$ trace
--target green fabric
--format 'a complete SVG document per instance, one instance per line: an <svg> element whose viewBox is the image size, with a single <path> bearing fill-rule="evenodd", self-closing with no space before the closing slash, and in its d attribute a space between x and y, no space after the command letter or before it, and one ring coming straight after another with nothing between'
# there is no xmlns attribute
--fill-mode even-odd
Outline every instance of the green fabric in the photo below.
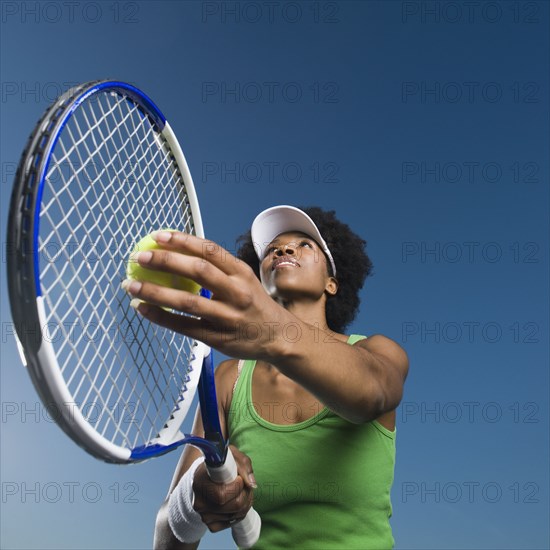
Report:
<svg viewBox="0 0 550 550"><path fill-rule="evenodd" d="M394 540L389 522L392 512L390 492L393 481L395 458L395 431L391 432L375 421L360 425L350 423L324 408L312 417L300 423L291 425L277 425L264 420L256 411L252 403L251 383L256 361L246 361L235 389L230 409L228 424L230 441L251 458L258 487L255 491L254 506L262 518L262 534L254 549L385 549L393 547ZM286 404L289 415L296 415L296 405ZM365 337L353 335L347 342L351 344ZM261 404L265 407L277 407L277 403Z"/></svg>

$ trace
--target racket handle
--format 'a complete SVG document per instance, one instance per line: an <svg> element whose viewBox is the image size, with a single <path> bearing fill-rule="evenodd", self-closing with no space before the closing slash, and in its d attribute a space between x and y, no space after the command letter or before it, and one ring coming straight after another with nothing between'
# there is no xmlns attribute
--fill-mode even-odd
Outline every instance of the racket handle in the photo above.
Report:
<svg viewBox="0 0 550 550"><path fill-rule="evenodd" d="M261 527L261 519L258 513L251 507L245 518L232 526L232 533L233 539L239 548L250 548L256 543L259 538ZM237 475L237 468L236 463L230 449L228 449L225 463L219 467L207 467L208 476L216 483L229 483L236 479Z"/></svg>

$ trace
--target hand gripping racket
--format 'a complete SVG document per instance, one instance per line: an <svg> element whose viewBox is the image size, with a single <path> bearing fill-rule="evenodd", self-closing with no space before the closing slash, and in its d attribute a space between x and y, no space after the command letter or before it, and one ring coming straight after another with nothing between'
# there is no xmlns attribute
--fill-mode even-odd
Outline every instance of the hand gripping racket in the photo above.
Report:
<svg viewBox="0 0 550 550"><path fill-rule="evenodd" d="M146 95L132 85L115 81L98 81L80 85L64 94L46 111L30 137L17 170L11 201L8 224L8 280L10 301L20 351L36 389L53 418L76 443L97 458L114 463L132 463L159 456L189 442L203 451L209 473L215 482L231 482L237 475L235 462L221 432L217 406L212 355L207 345L145 321L129 305L129 298L119 286L125 277L126 259L138 239L156 229L170 227L203 237L204 233L196 193L184 155L173 132L162 113ZM244 520L231 528L237 546L248 548L257 542L261 521L252 508ZM179 431L198 389L205 434L205 439Z"/></svg>

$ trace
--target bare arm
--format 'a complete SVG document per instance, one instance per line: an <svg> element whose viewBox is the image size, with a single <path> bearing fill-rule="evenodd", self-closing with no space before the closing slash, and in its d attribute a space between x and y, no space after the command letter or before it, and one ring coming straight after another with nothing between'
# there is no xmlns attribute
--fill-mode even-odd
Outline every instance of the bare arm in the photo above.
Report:
<svg viewBox="0 0 550 550"><path fill-rule="evenodd" d="M408 372L408 359L406 353L397 343L381 335L376 335L358 342L353 346L330 337L328 333L315 334L312 326L302 323L302 338L290 346L283 340L280 347L271 361L282 372L302 385L317 397L337 414L354 423L361 423L373 420L385 413L395 409L401 401L404 383Z"/></svg>

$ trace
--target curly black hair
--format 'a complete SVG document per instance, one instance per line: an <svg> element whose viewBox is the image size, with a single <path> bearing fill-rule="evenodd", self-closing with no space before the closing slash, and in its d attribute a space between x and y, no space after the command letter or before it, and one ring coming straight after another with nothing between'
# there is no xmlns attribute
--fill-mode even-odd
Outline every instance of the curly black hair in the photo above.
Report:
<svg viewBox="0 0 550 550"><path fill-rule="evenodd" d="M358 313L360 300L359 293L367 277L372 274L373 265L365 250L367 243L350 229L348 225L338 220L334 210L326 211L318 207L298 207L312 218L326 242L335 262L339 287L336 295L327 297L326 316L329 328L336 332L343 333L348 325L352 322ZM259 262L253 246L250 230L237 238L237 257L250 266L259 279Z"/></svg>

